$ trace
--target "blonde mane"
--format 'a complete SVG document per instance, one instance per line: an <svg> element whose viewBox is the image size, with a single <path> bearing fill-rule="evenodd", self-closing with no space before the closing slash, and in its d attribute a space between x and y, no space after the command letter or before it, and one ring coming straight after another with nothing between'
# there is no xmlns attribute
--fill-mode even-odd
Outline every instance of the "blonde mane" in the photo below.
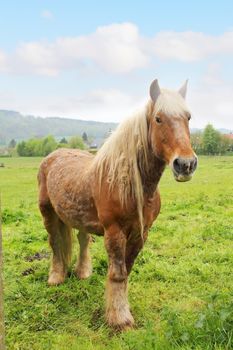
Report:
<svg viewBox="0 0 233 350"><path fill-rule="evenodd" d="M100 184L102 180L103 175L107 173L107 180L110 186L110 191L112 191L116 184L118 188L120 201L123 206L127 205L128 198L132 198L136 200L141 229L143 230L143 203L144 199L143 194L143 189L141 175L141 171L148 171L148 132L146 112L146 108L143 109L122 122L106 141L98 152L94 160L94 165Z"/></svg>
<svg viewBox="0 0 233 350"><path fill-rule="evenodd" d="M141 175L148 173L148 135L147 114L155 114L161 111L170 116L175 115L182 116L188 109L184 100L178 92L170 90L162 89L160 94L155 104L150 100L146 107L122 122L106 141L98 152L93 162L93 164L101 189L101 183L104 175L106 175L109 185L110 193L116 185L119 191L119 196L122 206L126 205L130 197L136 201L138 214L142 232L143 232L143 208L144 200L142 180Z"/></svg>

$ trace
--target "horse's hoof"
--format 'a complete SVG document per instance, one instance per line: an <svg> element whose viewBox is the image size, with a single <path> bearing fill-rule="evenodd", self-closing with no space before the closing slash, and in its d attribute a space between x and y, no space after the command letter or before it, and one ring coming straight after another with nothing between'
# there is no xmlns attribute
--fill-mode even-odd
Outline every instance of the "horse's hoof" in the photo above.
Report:
<svg viewBox="0 0 233 350"><path fill-rule="evenodd" d="M133 328L134 324L134 320L128 320L123 323L118 325L116 325L113 326L116 330L120 332L125 331L131 330Z"/></svg>
<svg viewBox="0 0 233 350"><path fill-rule="evenodd" d="M111 313L110 313L106 316L108 325L117 331L126 331L134 327L134 320L129 310L127 310L127 312L121 315L121 314L115 312Z"/></svg>
<svg viewBox="0 0 233 350"><path fill-rule="evenodd" d="M83 268L77 268L75 271L76 276L80 279L86 279L91 276L92 272L92 268L90 267L87 267Z"/></svg>
<svg viewBox="0 0 233 350"><path fill-rule="evenodd" d="M63 274L56 272L55 273L54 271L50 273L48 281L48 285L53 286L61 284L64 282L65 278L64 274Z"/></svg>
<svg viewBox="0 0 233 350"><path fill-rule="evenodd" d="M120 332L127 331L132 329L134 325L134 321L130 320L127 320L123 323L119 323L115 324L117 323L112 324L114 323L109 323L109 326L115 330L115 331Z"/></svg>

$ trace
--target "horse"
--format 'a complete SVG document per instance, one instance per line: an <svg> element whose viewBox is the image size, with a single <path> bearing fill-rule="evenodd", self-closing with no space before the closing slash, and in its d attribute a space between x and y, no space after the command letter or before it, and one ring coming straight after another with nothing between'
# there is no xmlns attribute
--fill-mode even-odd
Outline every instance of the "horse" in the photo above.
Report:
<svg viewBox="0 0 233 350"><path fill-rule="evenodd" d="M92 274L91 257L89 251L89 245L92 239L91 234L103 235L108 258L108 270L106 288L106 318L107 324L115 329L122 330L133 327L134 321L127 298L127 280L136 258L143 247L148 235L148 231L159 214L161 203L158 185L166 165L170 165L176 181L183 182L190 180L197 166L197 159L190 142L189 121L192 115L186 104L185 99L187 88L187 80L178 91L165 89L160 89L157 79L152 82L149 90L150 96L148 101L144 107L118 125L117 129L111 134L95 156L87 151L69 149L58 149L47 156L41 163L38 175L39 191L39 206L49 238L49 242L52 249L52 258L48 281L48 285L58 285L64 282L71 259L72 247L72 230L77 229L80 248L75 273L79 279L86 279Z"/></svg>

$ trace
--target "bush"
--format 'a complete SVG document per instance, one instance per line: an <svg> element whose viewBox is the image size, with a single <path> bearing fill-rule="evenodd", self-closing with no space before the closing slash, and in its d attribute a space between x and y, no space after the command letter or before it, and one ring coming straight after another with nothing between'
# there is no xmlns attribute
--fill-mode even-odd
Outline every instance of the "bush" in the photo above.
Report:
<svg viewBox="0 0 233 350"><path fill-rule="evenodd" d="M203 132L198 132L191 134L191 140L192 146L195 152L198 154L210 155L223 154L229 153L233 151L233 140L229 138L225 135L223 135L218 131L210 124L208 124L205 128Z"/></svg>
<svg viewBox="0 0 233 350"><path fill-rule="evenodd" d="M83 149L82 150L85 148L84 145L82 138L81 138L78 136L75 136L71 137L68 143L69 148Z"/></svg>

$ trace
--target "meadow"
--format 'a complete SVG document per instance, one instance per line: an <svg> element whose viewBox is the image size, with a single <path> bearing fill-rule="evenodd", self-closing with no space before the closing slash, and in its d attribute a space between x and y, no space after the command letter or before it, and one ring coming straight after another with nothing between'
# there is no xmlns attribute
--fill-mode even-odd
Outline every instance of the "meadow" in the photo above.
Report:
<svg viewBox="0 0 233 350"><path fill-rule="evenodd" d="M150 231L147 243L137 259L129 280L129 299L136 324L134 329L123 333L114 333L104 322L104 291L107 267L107 260L102 237L95 237L91 247L94 271L92 276L86 280L79 281L70 270L70 275L64 284L58 287L48 287L47 281L50 253L47 241L47 237L37 205L37 182L36 178L40 158L18 158L0 159L6 166L0 169L0 181L2 209L4 258L5 309L7 349L33 350L148 350L233 349L233 157L200 157L198 169L192 180L187 183L176 183L170 170L166 170L160 185L162 204L161 214ZM73 257L74 263L77 247L76 242Z"/></svg>

